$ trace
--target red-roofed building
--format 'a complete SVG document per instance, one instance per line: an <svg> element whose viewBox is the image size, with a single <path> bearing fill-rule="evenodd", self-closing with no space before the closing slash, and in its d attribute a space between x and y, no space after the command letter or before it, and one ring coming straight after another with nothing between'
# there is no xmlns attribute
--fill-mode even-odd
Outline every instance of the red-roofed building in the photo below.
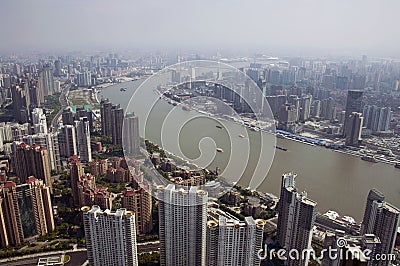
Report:
<svg viewBox="0 0 400 266"><path fill-rule="evenodd" d="M7 176L5 172L1 172L0 175L0 183L3 183L7 181Z"/></svg>
<svg viewBox="0 0 400 266"><path fill-rule="evenodd" d="M7 181L4 185L4 187L8 188L13 187L17 186L16 185L16 183L11 181Z"/></svg>
<svg viewBox="0 0 400 266"><path fill-rule="evenodd" d="M115 168L113 167L109 167L106 174L106 179L111 182L116 183L131 182L132 178L131 179L130 171L121 167Z"/></svg>
<svg viewBox="0 0 400 266"><path fill-rule="evenodd" d="M0 186L0 246L5 247L9 245L19 245L24 242L47 234L55 230L53 211L50 195L50 188L44 184L43 180L37 179L30 175L26 180L26 183L17 186L14 182L8 181Z"/></svg>
<svg viewBox="0 0 400 266"><path fill-rule="evenodd" d="M26 183L29 184L37 180L34 176L30 176L26 179Z"/></svg>
<svg viewBox="0 0 400 266"><path fill-rule="evenodd" d="M87 205L91 205L92 200L87 200L85 197L85 192L89 190L89 191L93 190L96 186L95 182L95 178L93 175L89 174L84 174L79 177L79 178L77 182L77 194L78 202L77 206L80 207Z"/></svg>
<svg viewBox="0 0 400 266"><path fill-rule="evenodd" d="M94 193L94 205L98 205L99 206L103 209L112 209L112 201L110 193L108 190L101 190Z"/></svg>
<svg viewBox="0 0 400 266"><path fill-rule="evenodd" d="M78 196L79 207L88 206L99 205L103 209L112 209L112 199L111 194L108 190L108 187L102 186L96 186L95 180L95 176L88 174L83 174L77 182Z"/></svg>
<svg viewBox="0 0 400 266"><path fill-rule="evenodd" d="M136 190L132 188L126 188L122 194L122 207L135 212L137 233L141 235L143 234L147 234L151 232L153 227L152 218L152 199L151 195L144 190L145 189L140 188Z"/></svg>
<svg viewBox="0 0 400 266"><path fill-rule="evenodd" d="M81 193L78 189L78 183L79 179L83 174L84 176L84 170L82 165L78 157L76 156L71 156L69 159L70 176L72 193L73 200L74 206L81 206L81 202L80 197L79 199Z"/></svg>
<svg viewBox="0 0 400 266"><path fill-rule="evenodd" d="M108 165L108 161L106 160L101 160L99 161L92 161L89 165L89 170L92 175L98 176L105 175L107 171Z"/></svg>
<svg viewBox="0 0 400 266"><path fill-rule="evenodd" d="M14 168L17 175L20 179L22 184L29 176L34 176L39 179L43 180L46 185L51 188L52 187L49 158L48 150L44 147L39 146L35 144L31 146L24 143L16 144L18 143L13 143Z"/></svg>

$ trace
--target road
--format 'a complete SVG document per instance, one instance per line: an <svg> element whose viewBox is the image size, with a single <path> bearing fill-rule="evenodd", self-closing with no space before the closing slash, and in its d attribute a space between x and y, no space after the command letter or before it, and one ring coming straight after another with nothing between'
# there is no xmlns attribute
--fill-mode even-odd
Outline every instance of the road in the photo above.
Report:
<svg viewBox="0 0 400 266"><path fill-rule="evenodd" d="M153 241L151 242L138 243L137 245L137 249L139 254L142 253L147 253L152 252L159 251L160 243L159 241Z"/></svg>
<svg viewBox="0 0 400 266"><path fill-rule="evenodd" d="M4 259L0 260L0 266L36 266L39 258L49 257L57 255L65 254L70 256L70 260L68 264L67 265L79 266L84 264L87 260L87 254L86 249L80 249L73 251L74 250L66 251L58 251L34 254L22 256L22 258L20 259L14 258L8 259L10 260Z"/></svg>
<svg viewBox="0 0 400 266"><path fill-rule="evenodd" d="M64 108L68 106L67 98L66 95L69 91L71 87L71 84L65 84L61 94L59 98L59 101L61 105L61 108L57 114L56 114L51 123L51 127L53 131L57 130L58 126L58 122Z"/></svg>
<svg viewBox="0 0 400 266"><path fill-rule="evenodd" d="M87 260L87 252L85 248L75 250L57 251L51 252L39 253L28 255L23 256L19 258L1 259L0 262L0 266L24 266L37 265L38 258L44 257L48 257L56 255L64 254L69 255L71 259L67 265L75 266L79 266L84 265ZM152 241L151 242L137 243L138 254L142 253L159 252L159 241Z"/></svg>

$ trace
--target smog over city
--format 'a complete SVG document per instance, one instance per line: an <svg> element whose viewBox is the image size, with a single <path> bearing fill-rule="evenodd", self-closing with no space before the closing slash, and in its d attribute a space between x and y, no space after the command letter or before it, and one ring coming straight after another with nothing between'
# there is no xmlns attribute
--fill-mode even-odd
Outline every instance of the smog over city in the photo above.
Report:
<svg viewBox="0 0 400 266"><path fill-rule="evenodd" d="M398 28L400 2L395 0L248 0L175 0L153 1L125 0L1 0L0 8L0 266L38 265L95 266L281 266L331 266L347 265L388 266L400 265L400 32Z"/></svg>

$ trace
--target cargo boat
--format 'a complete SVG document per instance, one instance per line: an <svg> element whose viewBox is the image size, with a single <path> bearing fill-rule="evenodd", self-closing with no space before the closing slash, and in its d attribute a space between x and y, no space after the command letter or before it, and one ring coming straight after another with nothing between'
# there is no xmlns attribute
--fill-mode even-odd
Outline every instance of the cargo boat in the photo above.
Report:
<svg viewBox="0 0 400 266"><path fill-rule="evenodd" d="M374 157L370 156L365 156L361 157L361 159L368 162L377 163L377 161Z"/></svg>
<svg viewBox="0 0 400 266"><path fill-rule="evenodd" d="M287 149L283 147L279 146L275 146L275 148L283 151L287 151Z"/></svg>

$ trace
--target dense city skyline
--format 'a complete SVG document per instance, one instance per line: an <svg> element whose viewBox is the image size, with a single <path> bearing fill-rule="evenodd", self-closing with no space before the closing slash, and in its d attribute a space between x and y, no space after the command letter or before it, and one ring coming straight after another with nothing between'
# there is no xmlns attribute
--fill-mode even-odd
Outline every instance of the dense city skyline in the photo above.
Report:
<svg viewBox="0 0 400 266"><path fill-rule="evenodd" d="M400 37L397 32L399 1L349 0L251 0L155 1L107 0L3 0L0 6L0 244L0 266L20 265L163 266L389 266L400 265L400 49Z"/></svg>
<svg viewBox="0 0 400 266"><path fill-rule="evenodd" d="M399 80L400 62L372 59L366 55L344 61L318 60L297 57L275 58L259 55L253 58L227 57L219 61L238 65L227 70L220 67L203 69L192 65L199 56L192 53L176 55L144 53L133 58L125 54L112 53L102 54L93 53L85 56L63 55L59 56L43 55L39 58L2 56L0 87L3 121L0 125L1 166L0 171L0 216L5 222L0 224L0 230L6 231L8 222L14 219L17 225L0 241L1 247L11 249L13 253L0 252L0 256L7 257L52 249L70 249L76 245L84 249L84 259L95 265L113 265L114 260L120 260L122 265L145 265L150 259L162 265L259 265L282 258L265 258L260 255L266 246L299 251L317 247L350 249L356 252L373 250L373 256L383 254L392 255L378 265L387 266L399 244L397 232L400 216L396 201L397 172L400 167L399 125L400 113ZM276 151L273 166L281 161L280 171L271 178L268 171L257 174L261 181L254 189L244 183L258 170L245 171L229 193L223 178L223 158L231 149L222 142L227 139L221 132L230 133L232 146L269 135L277 141L264 149ZM214 138L217 148L206 148L205 152L216 155L210 165L200 167L177 155L177 151L150 135L143 135L144 127L154 134L159 129L150 123L170 123L173 128L191 115L205 115L207 122L195 121L193 130L179 132L182 150L196 148L198 132L209 132L199 136ZM311 256L288 260L284 265L316 265L317 259ZM150 82L139 90L138 85L161 69L167 74L158 83ZM165 108L154 116L146 114L146 108L152 105L153 98ZM335 265L348 259L323 257L322 266ZM270 108L270 120L257 120L256 114ZM234 171L243 170L234 158L227 157L233 162L229 168ZM164 119L163 113L175 110L173 122ZM169 145L174 141L168 135L176 136L174 132L161 133ZM389 174L378 179L379 166ZM233 132L231 126L236 123L244 132ZM315 152L322 156L317 160L323 167L316 166ZM241 101L242 94L250 98L249 102ZM20 200L23 195L31 196L32 200ZM26 228L36 228L35 233L29 234ZM184 62L165 69L169 63ZM57 244L48 247L44 239ZM330 159L322 159L328 154L336 154ZM295 172L301 172L297 184ZM265 97L264 106L257 98ZM23 188L33 188L24 195ZM339 240L350 244L341 247ZM215 54L204 59L215 60ZM367 171L372 173L373 180L369 179ZM246 81L237 78L238 72ZM279 179L280 187L272 180ZM76 259L74 251L68 251ZM185 141L186 133L191 139ZM361 162L361 168L354 167Z"/></svg>

